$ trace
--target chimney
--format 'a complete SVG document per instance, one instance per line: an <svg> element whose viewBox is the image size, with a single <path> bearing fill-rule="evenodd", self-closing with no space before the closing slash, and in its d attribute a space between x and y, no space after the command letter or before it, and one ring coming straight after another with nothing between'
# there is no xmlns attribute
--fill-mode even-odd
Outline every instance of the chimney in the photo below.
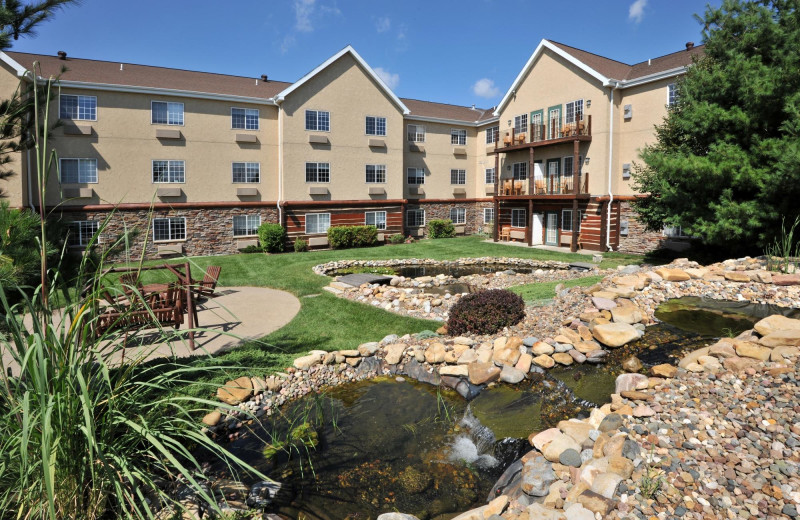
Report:
<svg viewBox="0 0 800 520"><path fill-rule="evenodd" d="M65 51L58 51L57 54L60 60L66 60L67 54Z"/></svg>
<svg viewBox="0 0 800 520"><path fill-rule="evenodd" d="M686 49L687 51L692 49L694 46L694 42L687 42L686 45Z"/></svg>
<svg viewBox="0 0 800 520"><path fill-rule="evenodd" d="M261 80L265 82L269 81L268 80L268 75L264 74L261 75Z"/></svg>

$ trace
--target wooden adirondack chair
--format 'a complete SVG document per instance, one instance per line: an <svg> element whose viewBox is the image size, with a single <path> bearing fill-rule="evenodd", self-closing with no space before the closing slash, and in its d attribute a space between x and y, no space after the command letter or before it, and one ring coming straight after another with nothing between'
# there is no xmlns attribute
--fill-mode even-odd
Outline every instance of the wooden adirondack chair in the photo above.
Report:
<svg viewBox="0 0 800 520"><path fill-rule="evenodd" d="M221 271L221 266L209 266L206 270L205 274L202 280L198 281L192 281L191 286L196 296L200 297L211 298L215 297L215 290Z"/></svg>

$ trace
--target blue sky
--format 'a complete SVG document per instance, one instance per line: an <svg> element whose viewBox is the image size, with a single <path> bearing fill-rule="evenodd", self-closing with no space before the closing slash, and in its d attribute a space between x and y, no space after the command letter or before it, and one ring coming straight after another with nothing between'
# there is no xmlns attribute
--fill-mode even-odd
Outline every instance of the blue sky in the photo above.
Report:
<svg viewBox="0 0 800 520"><path fill-rule="evenodd" d="M53 20L41 26L38 36L15 42L11 50L50 54L62 50L75 57L136 63L255 77L266 74L272 79L293 82L350 43L401 97L483 107L495 106L543 37L624 62L635 63L683 49L687 41L701 42L701 27L692 15L704 13L707 0L578 0L571 2L531 0L392 0L231 0L224 2L205 0L86 0L57 14Z"/></svg>

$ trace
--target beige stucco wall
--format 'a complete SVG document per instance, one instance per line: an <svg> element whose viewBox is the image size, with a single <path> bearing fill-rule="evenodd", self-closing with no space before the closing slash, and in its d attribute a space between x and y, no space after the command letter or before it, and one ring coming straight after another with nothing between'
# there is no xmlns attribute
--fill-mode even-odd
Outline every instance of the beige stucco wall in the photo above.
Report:
<svg viewBox="0 0 800 520"><path fill-rule="evenodd" d="M63 127L54 131L52 143L61 158L96 158L98 162L98 183L77 185L94 188L95 196L91 199L81 199L65 202L71 204L169 202L197 202L253 200L276 200L278 157L277 106L141 94L63 88L61 93L97 96L97 121L75 121L79 126L92 125L92 134L88 136L65 135ZM184 102L184 126L151 124L151 101ZM152 160L185 160L185 183L152 183ZM260 162L261 183L256 184L233 184L232 162ZM231 129L231 107L259 109L259 130ZM162 199L154 196L159 187L182 188L183 197ZM156 139L156 132L160 129L181 131L181 139ZM51 180L49 203L58 201L58 180L54 170ZM259 196L241 198L236 196L237 187L258 188ZM240 133L257 135L258 143L236 143L235 136ZM59 114L57 99L51 111L53 123Z"/></svg>
<svg viewBox="0 0 800 520"><path fill-rule="evenodd" d="M677 81L675 77L621 90L615 113L615 126L617 135L613 161L613 185L615 193L626 195L635 193L630 180L622 180L622 169L624 163L642 163L638 152L647 144L655 142L655 136L654 127L662 122L667 113L667 107L668 85ZM629 120L624 118L624 105L632 105L632 116Z"/></svg>
<svg viewBox="0 0 800 520"><path fill-rule="evenodd" d="M283 168L284 183L283 200L343 200L402 199L404 178L402 149L405 142L405 128L402 111L358 63L351 55L345 54L296 90L288 95L282 104L283 120L284 163ZM306 109L328 111L330 115L330 132L305 131L305 113ZM306 162L326 162L330 164L330 183L305 183L305 166ZM386 165L386 184L366 184L365 168L369 164ZM366 116L386 117L386 136L367 136L365 126ZM329 145L309 144L309 135L328 137ZM330 195L309 196L309 187L326 187ZM384 187L386 195L370 197L369 187ZM369 139L382 139L386 145L382 148L369 146Z"/></svg>
<svg viewBox="0 0 800 520"><path fill-rule="evenodd" d="M462 125L420 121L406 119L406 125L411 124L421 125L425 127L426 135L424 143L417 143L424 147L424 153L409 151L408 141L405 146L404 157L405 168L425 168L425 182L423 186L426 199L447 199L454 198L454 189L459 188L465 189L466 194L456 198L474 198L476 193L476 169L475 165L476 155L477 132L476 128ZM466 130L466 144L463 146L451 144L451 129L461 129ZM466 173L466 185L451 185L451 169L463 169ZM408 197L409 186L403 179L404 195ZM457 154L453 152L457 148L466 150L466 154Z"/></svg>
<svg viewBox="0 0 800 520"><path fill-rule="evenodd" d="M492 127L497 126L498 122L492 122L478 126L475 147L475 180L474 185L475 193L477 198L492 196L491 193L487 195L486 188L489 187L493 189L494 184L486 184L485 179L485 170L489 168L495 168L495 155L488 155L486 150L494 150L494 144L486 144L486 138L487 130Z"/></svg>
<svg viewBox="0 0 800 520"><path fill-rule="evenodd" d="M9 154L10 162L2 166L3 170L14 172L12 176L0 181L0 189L10 207L20 207L27 204L26 172L22 156L19 152L12 152ZM0 99L7 100L12 98L20 85L16 72L4 63L0 62Z"/></svg>

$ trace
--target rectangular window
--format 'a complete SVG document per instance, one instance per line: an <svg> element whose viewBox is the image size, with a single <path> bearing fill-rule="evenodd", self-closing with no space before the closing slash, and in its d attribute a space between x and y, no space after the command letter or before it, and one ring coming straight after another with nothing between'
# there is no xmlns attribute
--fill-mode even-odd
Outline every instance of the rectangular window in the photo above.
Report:
<svg viewBox="0 0 800 520"><path fill-rule="evenodd" d="M408 142L425 143L425 126L421 125L416 125L408 124Z"/></svg>
<svg viewBox="0 0 800 520"><path fill-rule="evenodd" d="M678 101L677 85L674 83L668 84L668 88L667 107L671 107L675 106Z"/></svg>
<svg viewBox="0 0 800 520"><path fill-rule="evenodd" d="M565 232L573 232L572 219L572 209L562 209L562 221L561 230ZM581 223L582 215L582 211L578 210L578 220L576 228L576 232L580 232Z"/></svg>
<svg viewBox="0 0 800 520"><path fill-rule="evenodd" d="M330 227L330 213L320 213L316 214L306 214L305 219L305 234L322 234L327 233L327 231Z"/></svg>
<svg viewBox="0 0 800 520"><path fill-rule="evenodd" d="M519 163L513 163L513 180L527 180L528 176L528 162L521 162Z"/></svg>
<svg viewBox="0 0 800 520"><path fill-rule="evenodd" d="M406 223L407 227L420 227L425 225L425 211L422 209L408 209L406 212Z"/></svg>
<svg viewBox="0 0 800 520"><path fill-rule="evenodd" d="M97 98L95 96L73 95L68 95L62 94L60 97L60 119L85 120L96 121Z"/></svg>
<svg viewBox="0 0 800 520"><path fill-rule="evenodd" d="M185 183L185 162L182 160L152 160L152 175L153 183Z"/></svg>
<svg viewBox="0 0 800 520"><path fill-rule="evenodd" d="M158 124L175 125L182 126L184 123L184 104L179 102L165 102L153 101L151 104L151 124Z"/></svg>
<svg viewBox="0 0 800 520"><path fill-rule="evenodd" d="M495 168L486 168L485 171L485 183L488 184L494 184L496 181L496 177Z"/></svg>
<svg viewBox="0 0 800 520"><path fill-rule="evenodd" d="M306 183L330 183L330 170L329 163L306 163Z"/></svg>
<svg viewBox="0 0 800 520"><path fill-rule="evenodd" d="M451 129L451 145L466 145L466 129Z"/></svg>
<svg viewBox="0 0 800 520"><path fill-rule="evenodd" d="M365 212L365 225L369 225L374 226L379 230L386 230L386 211L375 211L373 212Z"/></svg>
<svg viewBox="0 0 800 520"><path fill-rule="evenodd" d="M516 135L523 133L527 133L528 129L528 114L523 114L518 116L515 116L514 121L514 131Z"/></svg>
<svg viewBox="0 0 800 520"><path fill-rule="evenodd" d="M495 215L494 214L494 208L484 208L483 210L484 220L484 224L486 224L493 223Z"/></svg>
<svg viewBox="0 0 800 520"><path fill-rule="evenodd" d="M450 213L450 219L453 224L465 224L466 220L466 215L465 208L451 208Z"/></svg>
<svg viewBox="0 0 800 520"><path fill-rule="evenodd" d="M60 160L60 178L62 184L83 183L98 183L97 164L97 159L77 159L65 158Z"/></svg>
<svg viewBox="0 0 800 520"><path fill-rule="evenodd" d="M323 131L327 132L330 131L330 114L328 111L306 110L305 115L306 113L305 129L312 131Z"/></svg>
<svg viewBox="0 0 800 520"><path fill-rule="evenodd" d="M683 230L681 226L664 226L662 234L663 236L673 238L688 237Z"/></svg>
<svg viewBox="0 0 800 520"><path fill-rule="evenodd" d="M567 178L571 178L573 171L573 156L565 156L563 159L563 164L562 175ZM583 160L582 156L579 156L578 171L579 176L580 176L582 169Z"/></svg>
<svg viewBox="0 0 800 520"><path fill-rule="evenodd" d="M499 133L499 126L494 126L486 129L486 144L492 144L497 142Z"/></svg>
<svg viewBox="0 0 800 520"><path fill-rule="evenodd" d="M366 165L366 183L386 183L386 165Z"/></svg>
<svg viewBox="0 0 800 520"><path fill-rule="evenodd" d="M253 236L257 235L258 229L261 224L261 215L239 215L233 217L233 234L235 237L244 236Z"/></svg>
<svg viewBox="0 0 800 520"><path fill-rule="evenodd" d="M412 185L419 185L424 184L425 178L425 173L424 169L420 168L407 168L407 184Z"/></svg>
<svg viewBox="0 0 800 520"><path fill-rule="evenodd" d="M386 134L386 118L384 117L366 116L366 135L385 136Z"/></svg>
<svg viewBox="0 0 800 520"><path fill-rule="evenodd" d="M583 120L583 99L566 103L565 110L565 124L571 124Z"/></svg>
<svg viewBox="0 0 800 520"><path fill-rule="evenodd" d="M259 129L259 109L231 108L231 123L232 129L257 130Z"/></svg>
<svg viewBox="0 0 800 520"><path fill-rule="evenodd" d="M75 221L67 224L68 235L67 236L67 245L70 247L86 247L90 242L92 238L99 230L99 222L95 221Z"/></svg>
<svg viewBox="0 0 800 520"><path fill-rule="evenodd" d="M526 209L512 209L511 216L511 227L522 228L526 227Z"/></svg>
<svg viewBox="0 0 800 520"><path fill-rule="evenodd" d="M157 218L153 219L153 241L174 241L186 239L186 217L170 217L168 218Z"/></svg>
<svg viewBox="0 0 800 520"><path fill-rule="evenodd" d="M234 162L232 165L233 183L260 183L260 163L256 162Z"/></svg>
<svg viewBox="0 0 800 520"><path fill-rule="evenodd" d="M466 185L466 171L463 169L451 169L450 175L451 175L450 179L450 183L454 185Z"/></svg>

